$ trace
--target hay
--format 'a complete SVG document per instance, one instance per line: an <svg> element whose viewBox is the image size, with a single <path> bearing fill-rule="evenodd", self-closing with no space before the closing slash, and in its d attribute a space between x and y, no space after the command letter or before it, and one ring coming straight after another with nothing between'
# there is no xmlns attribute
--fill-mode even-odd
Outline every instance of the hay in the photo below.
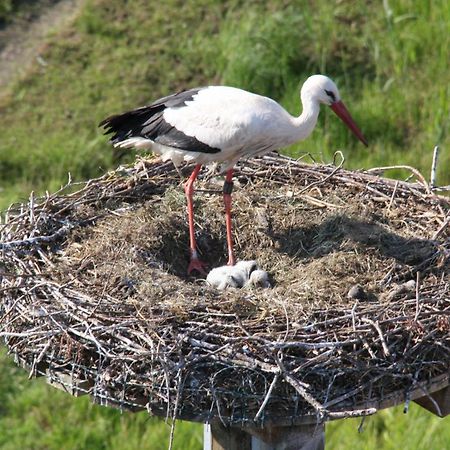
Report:
<svg viewBox="0 0 450 450"><path fill-rule="evenodd" d="M237 258L254 259L270 274L274 288L216 291L200 279L187 278L188 232L185 217L185 200L179 177L171 164L143 160L134 167L125 167L82 185L70 183L57 193L10 208L1 231L2 264L0 334L20 362L30 367L30 374L70 375L65 386L73 392L89 392L96 401L129 409L145 406L154 414L203 421L221 420L225 424L290 424L309 415L321 420L373 413L400 390L405 401L418 389L437 379L447 385L450 365L449 276L450 235L448 227L449 201L433 194L424 182L409 183L381 178L375 174L346 171L339 167L307 164L273 154L246 162L237 168L233 205ZM212 177L198 181L196 199L197 238L202 258L212 267L224 264L226 255L221 182Z"/></svg>

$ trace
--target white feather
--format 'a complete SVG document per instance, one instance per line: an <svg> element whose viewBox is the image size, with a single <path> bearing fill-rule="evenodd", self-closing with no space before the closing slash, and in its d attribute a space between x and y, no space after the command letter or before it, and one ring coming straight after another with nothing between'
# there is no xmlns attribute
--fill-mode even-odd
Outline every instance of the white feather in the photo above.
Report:
<svg viewBox="0 0 450 450"><path fill-rule="evenodd" d="M152 148L152 141L148 139L141 137L133 137L122 141L121 141L115 144L114 147L121 148L133 148L133 147L139 150L148 150Z"/></svg>
<svg viewBox="0 0 450 450"><path fill-rule="evenodd" d="M263 153L289 144L297 140L295 119L291 116L274 100L236 88L223 86L211 86L198 92L185 106L174 108L168 108L163 112L164 120L186 135L191 136L211 147L220 149L221 153L209 154L205 159L212 161L223 162L227 161L232 166L240 158L244 156L249 157L257 153ZM197 158L195 162L202 163Z"/></svg>

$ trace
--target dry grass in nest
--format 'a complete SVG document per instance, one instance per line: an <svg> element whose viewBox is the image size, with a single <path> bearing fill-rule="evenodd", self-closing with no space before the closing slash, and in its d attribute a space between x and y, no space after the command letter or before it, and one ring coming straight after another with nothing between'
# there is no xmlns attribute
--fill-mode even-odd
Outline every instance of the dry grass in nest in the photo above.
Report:
<svg viewBox="0 0 450 450"><path fill-rule="evenodd" d="M236 171L233 207L237 258L255 260L272 276L273 288L217 291L200 279L187 277L188 236L184 195L177 173L169 163L142 161L133 168L123 168L80 186L70 184L58 193L11 208L1 231L2 269L0 332L12 352L36 374L70 374L69 387L90 393L98 401L126 408L145 406L153 413L204 421L220 418L225 424L290 423L307 414L324 419L373 413L391 395L401 389L407 399L413 390L440 376L448 381L450 344L449 252L449 200L432 194L425 184L388 180L369 173L350 172L334 166L310 165L272 154L248 161ZM224 264L226 255L221 183L212 178L198 181L195 208L200 252L211 268Z"/></svg>

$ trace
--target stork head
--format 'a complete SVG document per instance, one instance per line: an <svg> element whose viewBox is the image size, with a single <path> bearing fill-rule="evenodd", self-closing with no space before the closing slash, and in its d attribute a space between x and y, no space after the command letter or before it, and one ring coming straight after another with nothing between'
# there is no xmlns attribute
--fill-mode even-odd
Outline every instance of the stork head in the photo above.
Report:
<svg viewBox="0 0 450 450"><path fill-rule="evenodd" d="M369 146L367 141L353 119L350 113L342 101L337 86L331 79L326 76L318 74L309 77L302 86L301 93L302 102L312 101L318 104L322 103L328 105L349 128L364 145Z"/></svg>
<svg viewBox="0 0 450 450"><path fill-rule="evenodd" d="M333 102L340 101L340 95L337 87L335 83L327 76L318 74L319 75L313 75L308 78L303 85L301 90L301 94L302 100L308 98L327 105L331 106Z"/></svg>

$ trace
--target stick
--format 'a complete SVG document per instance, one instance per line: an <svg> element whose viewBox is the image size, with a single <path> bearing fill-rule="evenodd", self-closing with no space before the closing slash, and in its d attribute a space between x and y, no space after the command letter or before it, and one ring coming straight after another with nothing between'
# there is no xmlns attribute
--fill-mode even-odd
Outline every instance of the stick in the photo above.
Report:
<svg viewBox="0 0 450 450"><path fill-rule="evenodd" d="M372 408L358 409L351 410L347 411L329 412L327 412L326 416L331 419L339 419L364 416L372 415L376 413L377 409L373 407Z"/></svg>
<svg viewBox="0 0 450 450"><path fill-rule="evenodd" d="M278 372L274 377L268 390L263 402L260 407L255 416L254 419L255 423L258 420L264 409L269 400L269 399L279 377L279 376Z"/></svg>
<svg viewBox="0 0 450 450"><path fill-rule="evenodd" d="M177 417L180 397L180 391L181 391L183 387L182 378L182 374L181 370L179 370L178 375L178 382L176 395L174 407L173 411L172 424L171 422L169 441L168 450L173 450L174 435Z"/></svg>
<svg viewBox="0 0 450 450"><path fill-rule="evenodd" d="M320 419L323 419L328 413L322 404L316 400L313 396L309 394L299 381L288 372L286 370L283 363L279 357L275 356L276 361L283 376L286 382L292 386L300 395L306 402L312 406L318 415Z"/></svg>
<svg viewBox="0 0 450 450"><path fill-rule="evenodd" d="M372 168L367 170L366 172L371 173L376 172L374 173L381 172L382 172L386 170L403 169L408 170L413 174L416 176L416 177L422 184L428 193L430 193L430 187L423 175L416 169L413 167L406 165L395 165L391 166L387 166Z"/></svg>
<svg viewBox="0 0 450 450"><path fill-rule="evenodd" d="M441 417L443 416L441 409L439 405L436 401L430 394L428 391L421 386L419 386L421 391L424 393L427 398L428 398L435 408L437 415Z"/></svg>
<svg viewBox="0 0 450 450"><path fill-rule="evenodd" d="M430 182L430 189L434 189L436 185L437 169L438 160L439 154L439 146L435 146L433 152L433 157L431 169Z"/></svg>
<svg viewBox="0 0 450 450"><path fill-rule="evenodd" d="M395 184L391 198L389 204L387 208L388 212L390 210L394 201L394 199L399 183L398 179Z"/></svg>
<svg viewBox="0 0 450 450"><path fill-rule="evenodd" d="M50 235L41 236L37 236L33 238L29 238L21 240L17 240L8 242L0 243L0 250L9 250L16 247L36 245L42 243L51 242L63 236L69 232L69 231L75 226L71 224L67 224L62 226L59 230L54 233Z"/></svg>
<svg viewBox="0 0 450 450"><path fill-rule="evenodd" d="M432 240L437 240L440 236L446 229L449 226L450 222L450 213L445 220L443 224L434 234L432 238Z"/></svg>
<svg viewBox="0 0 450 450"><path fill-rule="evenodd" d="M378 333L380 338L383 350L384 355L385 357L389 357L390 356L390 352L387 345L385 340L381 329L379 325L375 322L370 319L366 318L362 318L361 321L371 324L375 329Z"/></svg>
<svg viewBox="0 0 450 450"><path fill-rule="evenodd" d="M417 322L420 311L420 307L419 303L420 297L420 271L418 271L416 275L416 297L415 295L416 303L416 310L415 314L414 321Z"/></svg>
<svg viewBox="0 0 450 450"><path fill-rule="evenodd" d="M322 179L321 179L317 181L313 182L299 191L294 194L298 195L302 195L305 191L309 190L313 187L324 183L328 180L339 171L342 167L345 161L345 159L341 151L337 151L334 155L334 159L335 159L337 155L341 156L341 160L337 166L332 170L332 172Z"/></svg>

